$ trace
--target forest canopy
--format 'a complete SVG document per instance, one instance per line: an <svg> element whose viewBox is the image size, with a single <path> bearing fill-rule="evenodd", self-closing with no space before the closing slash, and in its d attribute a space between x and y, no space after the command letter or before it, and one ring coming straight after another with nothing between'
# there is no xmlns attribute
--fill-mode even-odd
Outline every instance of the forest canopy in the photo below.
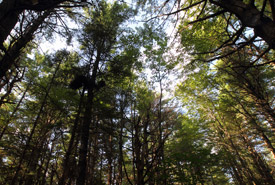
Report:
<svg viewBox="0 0 275 185"><path fill-rule="evenodd" d="M0 5L0 184L48 185L98 185L102 184L115 185L148 185L188 184L206 185L242 184L271 185L275 184L275 61L274 55L275 43L275 0L168 0L164 1L150 0L123 0L117 1L97 0L1 0Z"/></svg>

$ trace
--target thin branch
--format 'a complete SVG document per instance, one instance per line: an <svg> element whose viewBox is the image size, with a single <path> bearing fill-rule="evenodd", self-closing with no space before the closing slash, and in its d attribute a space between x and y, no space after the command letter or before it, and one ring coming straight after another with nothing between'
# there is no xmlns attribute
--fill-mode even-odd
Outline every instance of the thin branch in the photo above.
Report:
<svg viewBox="0 0 275 185"><path fill-rule="evenodd" d="M188 24L194 24L194 23L203 21L213 17L215 17L226 12L225 10L220 10L222 11L219 11L215 13L205 17L198 19L197 19L194 21L189 22Z"/></svg>
<svg viewBox="0 0 275 185"><path fill-rule="evenodd" d="M269 47L256 58L258 59L256 59L251 63L254 64L259 60L267 53L272 49Z"/></svg>
<svg viewBox="0 0 275 185"><path fill-rule="evenodd" d="M205 2L205 0L201 0L203 1L200 1L196 3L190 5L181 9L177 10L176 11L165 14L158 15L151 18L145 21L146 22L148 22L152 20L153 19L165 16L168 16L179 13L179 12L187 10L195 6L198 6L196 5L203 3L201 2Z"/></svg>
<svg viewBox="0 0 275 185"><path fill-rule="evenodd" d="M168 4L170 0L166 0L161 6L160 10L159 8L159 14L167 4L167 2Z"/></svg>
<svg viewBox="0 0 275 185"><path fill-rule="evenodd" d="M248 42L244 42L241 46L237 47L236 49L229 52L223 55L220 55L215 57L208 60L205 61L208 62L209 62L223 58L224 58L231 55L236 52L248 45L250 43L254 41L256 37L257 36L253 36Z"/></svg>
<svg viewBox="0 0 275 185"><path fill-rule="evenodd" d="M126 168L125 161L122 155L122 158L123 168L128 182L132 185L133 185L133 184L130 179Z"/></svg>
<svg viewBox="0 0 275 185"><path fill-rule="evenodd" d="M267 0L264 0L262 8L260 14L261 19L262 18L264 14L264 12L267 2Z"/></svg>
<svg viewBox="0 0 275 185"><path fill-rule="evenodd" d="M197 15L197 19L201 16L205 9L207 2L208 1L205 1L201 10L198 16Z"/></svg>
<svg viewBox="0 0 275 185"><path fill-rule="evenodd" d="M271 63L275 64L275 60L273 60L263 63L251 66L252 67L258 67L263 66L269 64L273 64Z"/></svg>
<svg viewBox="0 0 275 185"><path fill-rule="evenodd" d="M229 37L230 35L228 32L230 24L231 25L230 21L232 16L232 14L230 13L228 18L227 19L225 14L224 13L224 18L225 18L227 23L226 26L225 30L227 31Z"/></svg>
<svg viewBox="0 0 275 185"><path fill-rule="evenodd" d="M214 50L208 52L192 53L193 54L207 54L214 53L221 49L222 48L227 46L234 45L240 36L244 29L244 27L242 27L235 33L234 33L232 37L231 37L220 45L219 47ZM229 44L228 44L231 40L233 42ZM236 37L233 41L233 39L236 35Z"/></svg>
<svg viewBox="0 0 275 185"><path fill-rule="evenodd" d="M275 6L274 8L275 5L274 0L269 0L269 3L271 8L273 21L275 21Z"/></svg>
<svg viewBox="0 0 275 185"><path fill-rule="evenodd" d="M255 5L255 0L250 0L249 4L253 6Z"/></svg>

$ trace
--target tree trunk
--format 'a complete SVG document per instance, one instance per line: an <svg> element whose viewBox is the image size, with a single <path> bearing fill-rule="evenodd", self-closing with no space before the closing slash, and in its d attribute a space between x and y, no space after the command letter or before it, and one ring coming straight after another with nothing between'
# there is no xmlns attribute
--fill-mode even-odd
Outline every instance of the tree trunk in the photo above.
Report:
<svg viewBox="0 0 275 185"><path fill-rule="evenodd" d="M88 145L90 129L92 109L93 94L92 89L88 89L88 96L86 105L85 109L84 118L83 124L81 130L81 144L79 152L79 165L78 163L79 169L79 175L77 180L77 184L81 185L85 185L86 176L87 162Z"/></svg>
<svg viewBox="0 0 275 185"><path fill-rule="evenodd" d="M271 49L275 49L275 22L271 19L268 17L262 16L262 14L256 7L256 6L249 4L247 4L240 0L210 0L211 3L223 8L227 11L236 15L241 21L244 26L253 28L254 30L255 35L260 37L268 43L268 44Z"/></svg>
<svg viewBox="0 0 275 185"><path fill-rule="evenodd" d="M240 167L236 162L235 159L230 155L232 154L227 154L229 155L229 159L228 162L230 165L233 173L232 174L232 175L235 180L236 183L237 181L239 185L244 185L246 184L244 180L243 174L240 172L242 171Z"/></svg>
<svg viewBox="0 0 275 185"><path fill-rule="evenodd" d="M134 142L135 162L136 170L137 174L136 183L138 185L143 185L145 183L144 180L144 150L143 152L142 147L143 149L140 136L142 134L141 131L140 125L141 123L141 119L139 116L137 121L134 127L135 131Z"/></svg>
<svg viewBox="0 0 275 185"><path fill-rule="evenodd" d="M94 88L96 81L97 73L99 66L99 65L101 58L101 51L98 50L96 59L94 64L93 67L92 75L88 86L88 95L85 109L84 118L83 124L81 130L81 144L79 154L79 175L77 180L77 184L80 185L85 185L86 177L87 161L88 145L90 129L92 118L91 113L92 115L92 107L94 95Z"/></svg>
<svg viewBox="0 0 275 185"><path fill-rule="evenodd" d="M21 10L16 10L17 0L3 0L1 4L0 5L0 46L3 47L3 44L6 39L11 32L11 31L15 26L18 21L19 14L23 12L22 8Z"/></svg>
<svg viewBox="0 0 275 185"><path fill-rule="evenodd" d="M9 124L16 113L25 97L25 96L31 85L31 81L30 84L29 82L24 92L16 106L9 118L6 123L6 124L0 134L0 142L3 136L4 136L5 132L9 125Z"/></svg>
<svg viewBox="0 0 275 185"><path fill-rule="evenodd" d="M20 157L19 163L16 169L15 173L11 182L11 185L17 184L16 183L17 179L19 175L19 173L22 167L23 162L24 162L27 151L29 149L31 142L32 139L35 132L37 126L40 120L40 118L42 115L44 107L46 104L47 99L50 91L51 89L51 87L54 82L57 72L59 69L60 65L62 62L62 60L60 60L56 68L55 73L54 73L48 88L47 89L46 93L42 102L38 113L32 128L31 131L31 132L27 139L26 144Z"/></svg>
<svg viewBox="0 0 275 185"><path fill-rule="evenodd" d="M0 63L1 63L0 70L0 80L5 76L7 71L17 62L17 60L21 53L21 50L33 39L33 35L34 33L44 21L46 17L47 17L50 15L51 11L49 10L47 11L45 11L42 15L38 17L20 38L6 51L4 56L1 58Z"/></svg>
<svg viewBox="0 0 275 185"><path fill-rule="evenodd" d="M85 89L83 89L81 95L80 99L77 113L76 117L74 121L74 124L71 130L71 137L69 143L68 149L67 149L63 163L63 173L61 178L60 179L58 184L61 185L65 185L68 178L71 167L71 160L70 162L71 155L73 151L73 149L75 145L75 138L77 130L79 124L80 114L82 110L82 107L84 95Z"/></svg>
<svg viewBox="0 0 275 185"><path fill-rule="evenodd" d="M3 43L11 32L13 28L14 28L18 21L19 16L24 10L28 10L43 11L51 9L55 7L59 4L64 2L67 0L55 0L39 2L39 0L37 4L33 4L31 0L3 0L0 4L0 46L3 46Z"/></svg>
<svg viewBox="0 0 275 185"><path fill-rule="evenodd" d="M275 184L275 182L272 176L271 171L266 165L265 161L262 158L256 151L250 142L247 136L242 134L241 135L241 136L244 142L248 147L250 153L257 169L259 173L262 177L265 182L269 184Z"/></svg>
<svg viewBox="0 0 275 185"><path fill-rule="evenodd" d="M112 164L113 162L112 157L113 159L112 155L113 157L113 144L112 137L110 134L109 137L107 141L107 146L108 150L106 152L108 163L108 179L107 183L108 185L112 185L113 183L113 168Z"/></svg>
<svg viewBox="0 0 275 185"><path fill-rule="evenodd" d="M232 139L231 135L224 129L220 121L216 118L216 120L218 123L217 129L219 132L224 133L224 135L220 134L220 136L224 141L225 143L229 143L228 144L234 152L234 153L236 156L237 160L239 160L241 165L241 169L237 171L240 173L242 173L244 174L243 176L247 178L250 181L257 184L259 183L258 181L254 176L247 164L247 163L240 154L238 149L235 145L235 144Z"/></svg>
<svg viewBox="0 0 275 185"><path fill-rule="evenodd" d="M124 125L123 112L122 108L120 109L121 115L120 122L120 126L119 141L118 140L119 144L119 149L118 166L118 170L117 185L122 185L123 177L123 163L122 165L123 159L123 131Z"/></svg>
<svg viewBox="0 0 275 185"><path fill-rule="evenodd" d="M275 149L272 144L272 143L265 133L263 129L257 122L255 118L247 111L246 106L242 104L243 103L238 100L238 102L242 107L243 111L244 110L246 118L247 116L250 121L251 119L252 124L256 127L255 128L259 134L260 136L263 140L265 144L272 154L272 155L275 160Z"/></svg>
<svg viewBox="0 0 275 185"><path fill-rule="evenodd" d="M102 174L101 174L103 166L103 153L102 151L100 155L99 153L99 149L101 148L98 147L99 143L99 121L97 120L95 120L95 122L91 130L92 134L91 139L89 146L90 150L90 155L88 156L89 162L89 167L87 171L89 172L89 176L87 184L96 184L96 183L99 177L100 181L101 179ZM99 157L100 159L100 176L98 177L96 173L98 171L97 164L98 166Z"/></svg>
<svg viewBox="0 0 275 185"><path fill-rule="evenodd" d="M52 145L50 151L48 155L47 161L46 164L43 175L41 182L41 185L45 185L46 183L47 174L48 172L51 159L52 155L52 152L55 146L55 142L53 140Z"/></svg>

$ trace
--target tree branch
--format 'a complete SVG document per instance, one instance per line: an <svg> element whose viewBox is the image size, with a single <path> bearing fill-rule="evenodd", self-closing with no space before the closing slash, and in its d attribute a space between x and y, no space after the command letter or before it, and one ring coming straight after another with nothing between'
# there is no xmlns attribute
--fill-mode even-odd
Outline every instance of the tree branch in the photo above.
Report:
<svg viewBox="0 0 275 185"><path fill-rule="evenodd" d="M205 0L201 0L203 1L200 1L196 3L190 5L186 7L176 10L176 11L165 14L158 15L147 20L145 22L151 21L153 19L160 17L173 15L179 13L179 12L187 10L202 3L203 2L207 1Z"/></svg>
<svg viewBox="0 0 275 185"><path fill-rule="evenodd" d="M225 10L220 10L222 11L219 11L215 13L205 17L198 19L197 19L194 21L189 22L188 24L193 24L197 22L203 21L213 17L215 17L226 12Z"/></svg>

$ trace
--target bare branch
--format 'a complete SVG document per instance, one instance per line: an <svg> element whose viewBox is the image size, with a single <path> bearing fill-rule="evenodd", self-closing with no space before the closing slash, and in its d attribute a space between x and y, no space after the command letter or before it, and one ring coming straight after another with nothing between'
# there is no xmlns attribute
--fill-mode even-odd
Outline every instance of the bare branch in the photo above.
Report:
<svg viewBox="0 0 275 185"><path fill-rule="evenodd" d="M275 4L274 0L269 0L269 3L271 8L273 21L275 21Z"/></svg>
<svg viewBox="0 0 275 185"><path fill-rule="evenodd" d="M256 59L251 63L254 64L259 60L267 53L272 49L269 47L256 58L258 59Z"/></svg>
<svg viewBox="0 0 275 185"><path fill-rule="evenodd" d="M201 16L205 9L207 2L206 0L203 5L202 9L200 13L197 17L197 19Z"/></svg>
<svg viewBox="0 0 275 185"><path fill-rule="evenodd" d="M234 35L227 40L222 43L219 47L214 50L207 52L195 53L191 53L194 54L208 54L217 52L219 50L224 47L234 45L238 39L241 35L244 29L244 27L242 27L235 33L234 34ZM228 44L231 40L233 42L229 44ZM236 38L233 40L233 39L235 36Z"/></svg>
<svg viewBox="0 0 275 185"><path fill-rule="evenodd" d="M262 8L260 13L261 17L263 17L265 8L266 6L267 0L264 0Z"/></svg>
<svg viewBox="0 0 275 185"><path fill-rule="evenodd" d="M227 57L233 54L243 48L248 45L255 40L256 36L252 37L248 42L245 42L241 43L241 45L240 46L225 54L217 56L206 61L209 62L220 59Z"/></svg>
<svg viewBox="0 0 275 185"><path fill-rule="evenodd" d="M194 23L203 21L213 17L215 17L226 12L225 10L220 10L222 11L219 11L215 13L205 17L198 19L194 21L189 22L188 24L194 24Z"/></svg>
<svg viewBox="0 0 275 185"><path fill-rule="evenodd" d="M176 10L176 11L165 14L158 15L147 20L145 22L151 21L153 19L165 16L168 16L176 14L182 11L188 10L189 9L202 3L203 2L207 1L205 0L201 0L203 1L200 1L196 3L190 5L186 7Z"/></svg>

